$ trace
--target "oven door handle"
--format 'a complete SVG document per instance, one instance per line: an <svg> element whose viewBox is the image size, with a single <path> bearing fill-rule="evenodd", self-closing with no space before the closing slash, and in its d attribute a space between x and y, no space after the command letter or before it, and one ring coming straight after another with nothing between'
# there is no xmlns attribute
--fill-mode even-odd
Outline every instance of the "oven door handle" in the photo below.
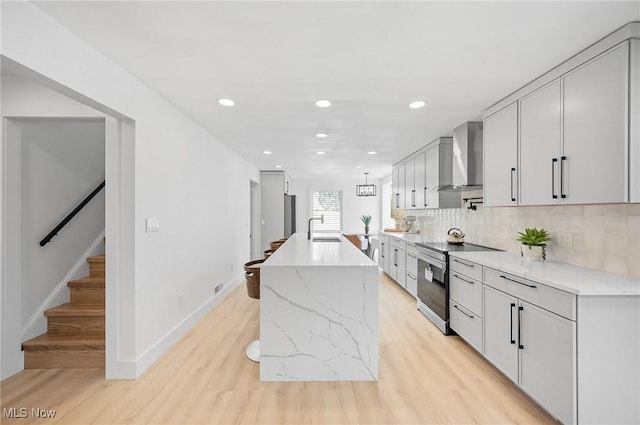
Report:
<svg viewBox="0 0 640 425"><path fill-rule="evenodd" d="M441 270L446 271L446 263L441 262L430 258L425 258L424 256L418 255L418 260L419 262L423 262L430 265L431 266L441 269Z"/></svg>

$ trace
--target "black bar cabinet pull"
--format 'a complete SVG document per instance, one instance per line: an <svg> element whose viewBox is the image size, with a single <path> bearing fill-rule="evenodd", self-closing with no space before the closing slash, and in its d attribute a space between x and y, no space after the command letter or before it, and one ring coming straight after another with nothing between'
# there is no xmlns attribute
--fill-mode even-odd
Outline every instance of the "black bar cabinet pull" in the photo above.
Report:
<svg viewBox="0 0 640 425"><path fill-rule="evenodd" d="M522 315L523 307L519 305L518 310L518 348L520 349L524 349L524 347L522 344L521 337L521 333Z"/></svg>
<svg viewBox="0 0 640 425"><path fill-rule="evenodd" d="M457 275L458 274L454 274L452 275L462 281L466 282L470 284L474 284L474 282L463 278Z"/></svg>
<svg viewBox="0 0 640 425"><path fill-rule="evenodd" d="M515 168L511 168L511 201L513 202L517 201L516 200L514 196L514 187L513 189L514 181L514 174L516 170Z"/></svg>
<svg viewBox="0 0 640 425"><path fill-rule="evenodd" d="M40 241L39 245L43 246L50 242L53 237L57 235L60 230L79 212L105 187L105 181L102 181L96 189L95 189L82 201L50 232L46 235L44 239Z"/></svg>
<svg viewBox="0 0 640 425"><path fill-rule="evenodd" d="M461 312L466 316L470 318L474 318L474 316L472 315L470 315L461 309L456 305L454 303L454 308L455 308Z"/></svg>
<svg viewBox="0 0 640 425"><path fill-rule="evenodd" d="M564 192L564 163L567 159L566 155L561 157L560 166L560 190L561 198L566 198L566 194Z"/></svg>
<svg viewBox="0 0 640 425"><path fill-rule="evenodd" d="M511 344L515 344L516 342L513 337L513 310L516 305L514 304L516 303L511 303L510 306L510 342Z"/></svg>
<svg viewBox="0 0 640 425"><path fill-rule="evenodd" d="M473 264L469 264L456 259L453 259L453 261L459 263L468 267L470 267L474 268L474 265Z"/></svg>
<svg viewBox="0 0 640 425"><path fill-rule="evenodd" d="M424 205L425 207L428 206L428 200L427 189L429 188L425 187L424 190Z"/></svg>
<svg viewBox="0 0 640 425"><path fill-rule="evenodd" d="M552 197L553 199L557 199L557 195L555 193L555 163L557 163L557 158L552 158Z"/></svg>
<svg viewBox="0 0 640 425"><path fill-rule="evenodd" d="M537 288L537 286L535 285L530 285L522 282L516 281L518 280L511 279L503 275L499 275L501 276L499 277L509 281L520 284L521 285L526 286L530 288Z"/></svg>

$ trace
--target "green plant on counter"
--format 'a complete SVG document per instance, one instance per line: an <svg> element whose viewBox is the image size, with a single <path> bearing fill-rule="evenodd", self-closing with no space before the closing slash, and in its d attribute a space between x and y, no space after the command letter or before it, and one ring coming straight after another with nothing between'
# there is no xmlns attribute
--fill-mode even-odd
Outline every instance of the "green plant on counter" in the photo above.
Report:
<svg viewBox="0 0 640 425"><path fill-rule="evenodd" d="M370 215L362 215L360 219L362 219L361 220L365 226L365 233L369 234L369 225L371 224L372 220L372 216Z"/></svg>
<svg viewBox="0 0 640 425"><path fill-rule="evenodd" d="M542 260L546 259L546 242L548 242L552 239L548 232L544 228L539 229L535 228L525 228L525 232L518 232L520 236L516 239L523 245L527 245L530 251L532 246L538 246L542 247ZM521 254L522 256L522 249Z"/></svg>

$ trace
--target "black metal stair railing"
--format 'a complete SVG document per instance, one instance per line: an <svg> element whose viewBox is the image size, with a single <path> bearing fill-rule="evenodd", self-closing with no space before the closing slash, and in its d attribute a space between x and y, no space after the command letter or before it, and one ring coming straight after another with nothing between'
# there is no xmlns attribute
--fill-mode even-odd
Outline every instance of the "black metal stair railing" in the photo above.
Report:
<svg viewBox="0 0 640 425"><path fill-rule="evenodd" d="M103 180L96 189L95 189L81 202L50 232L40 241L39 245L43 246L50 242L53 237L57 235L60 230L76 215L102 190L105 186L105 181Z"/></svg>

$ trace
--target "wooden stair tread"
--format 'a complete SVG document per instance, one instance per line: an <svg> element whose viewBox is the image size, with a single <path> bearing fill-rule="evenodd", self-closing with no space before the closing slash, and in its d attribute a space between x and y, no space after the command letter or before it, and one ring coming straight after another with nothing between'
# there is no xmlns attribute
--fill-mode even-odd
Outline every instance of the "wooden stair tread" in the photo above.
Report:
<svg viewBox="0 0 640 425"><path fill-rule="evenodd" d="M100 334L64 335L59 335L46 333L22 343L22 350L27 351L56 350L85 350L90 349L101 350L105 350L105 340L104 335Z"/></svg>
<svg viewBox="0 0 640 425"><path fill-rule="evenodd" d="M79 304L73 304L67 303L44 311L45 316L105 316L105 311L104 306L88 304L87 305Z"/></svg>
<svg viewBox="0 0 640 425"><path fill-rule="evenodd" d="M105 255L102 255L98 256L88 257L87 260L90 263L105 263Z"/></svg>
<svg viewBox="0 0 640 425"><path fill-rule="evenodd" d="M69 281L67 285L68 287L85 288L105 288L105 277L95 277L87 276L85 277Z"/></svg>

